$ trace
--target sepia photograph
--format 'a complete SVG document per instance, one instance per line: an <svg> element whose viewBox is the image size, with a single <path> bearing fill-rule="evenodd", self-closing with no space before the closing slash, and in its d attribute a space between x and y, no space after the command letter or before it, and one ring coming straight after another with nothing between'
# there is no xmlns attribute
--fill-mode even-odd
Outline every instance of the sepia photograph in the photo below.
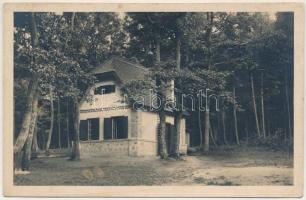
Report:
<svg viewBox="0 0 306 200"><path fill-rule="evenodd" d="M302 161L303 154L296 160L296 140L302 142L301 116L296 117L296 106L303 110L301 95L297 96L295 87L303 86L303 60L296 66L295 57L297 41L295 29L297 19L294 10L234 11L229 9L196 11L186 9L177 11L169 10L143 11L128 9L92 11L62 9L42 11L24 9L11 12L11 41L6 42L12 47L12 82L9 89L13 93L10 101L12 112L11 132L5 132L5 137L12 138L5 145L11 146L11 177L13 186L44 186L164 186L200 186L204 188L214 186L230 188L236 186L296 186L296 161ZM302 77L298 82L296 74L299 69Z"/></svg>

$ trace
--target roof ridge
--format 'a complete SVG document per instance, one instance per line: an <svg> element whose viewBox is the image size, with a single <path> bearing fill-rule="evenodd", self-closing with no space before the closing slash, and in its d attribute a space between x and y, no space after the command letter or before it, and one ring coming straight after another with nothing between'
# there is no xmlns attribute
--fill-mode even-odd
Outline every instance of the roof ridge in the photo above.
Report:
<svg viewBox="0 0 306 200"><path fill-rule="evenodd" d="M148 71L150 69L148 69L141 65L136 63L134 63L121 57L115 57L112 59L116 59L131 65L137 68Z"/></svg>

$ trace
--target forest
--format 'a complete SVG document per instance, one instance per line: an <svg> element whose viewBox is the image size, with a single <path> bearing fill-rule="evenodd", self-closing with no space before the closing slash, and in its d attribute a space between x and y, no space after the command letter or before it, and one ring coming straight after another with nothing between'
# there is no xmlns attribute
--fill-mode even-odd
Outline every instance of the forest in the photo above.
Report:
<svg viewBox="0 0 306 200"><path fill-rule="evenodd" d="M146 80L131 81L122 88L134 100L144 89L153 88L162 99L161 104L166 104L167 100L163 92L168 80L175 80L175 96L179 105L184 104L188 112L186 127L191 139L190 144L195 149L204 153L209 153L211 149L226 145L247 146L266 146L273 149L293 151L293 34L293 12L264 13L260 12L185 12L109 13L103 12L92 13L76 12L52 13L36 12L38 13L14 12L14 169L26 171L30 169L31 160L40 152L50 155L50 149L71 149L70 160L80 160L79 141L79 117L80 101L92 99L87 95L86 90L97 81L90 73L93 68L114 56L121 56L143 65L151 71ZM212 100L206 110L192 109L192 101L180 102L182 94L197 94L201 90L218 99L218 110ZM179 157L178 148L168 153L165 147L165 110L162 108L157 111L160 120L159 133L160 150L159 154L162 159L169 157ZM176 136L179 135L180 119L183 114L183 109L174 109ZM194 107L199 108L200 102L196 101ZM179 137L175 138L175 143L179 144Z"/></svg>

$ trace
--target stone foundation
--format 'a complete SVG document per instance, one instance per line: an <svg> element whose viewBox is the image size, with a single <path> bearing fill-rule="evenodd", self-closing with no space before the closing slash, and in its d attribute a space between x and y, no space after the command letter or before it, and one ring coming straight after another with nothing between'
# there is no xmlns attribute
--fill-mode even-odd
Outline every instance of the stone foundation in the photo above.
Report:
<svg viewBox="0 0 306 200"><path fill-rule="evenodd" d="M82 142L80 143L80 147L81 155L88 154L103 155L117 156L115 155L123 156L121 155L130 156L136 156L137 154L137 140L121 139L118 140L100 141L90 141Z"/></svg>
<svg viewBox="0 0 306 200"><path fill-rule="evenodd" d="M80 143L80 147L81 155L86 155L113 156L156 156L158 155L157 148L157 142L151 141L132 139L117 139L119 140L97 141L90 141L82 142ZM185 154L187 153L187 145L182 145L181 143L180 149L180 153Z"/></svg>

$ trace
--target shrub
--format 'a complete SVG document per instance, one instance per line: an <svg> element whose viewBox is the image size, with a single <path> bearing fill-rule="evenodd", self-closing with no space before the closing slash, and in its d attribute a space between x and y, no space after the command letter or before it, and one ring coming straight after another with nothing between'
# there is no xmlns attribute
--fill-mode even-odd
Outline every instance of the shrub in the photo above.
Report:
<svg viewBox="0 0 306 200"><path fill-rule="evenodd" d="M275 135L271 136L268 136L264 138L264 137L255 138L248 143L252 146L259 146L266 147L273 150L278 150L293 151L293 141L289 139L284 139L284 137L280 137L280 135Z"/></svg>

